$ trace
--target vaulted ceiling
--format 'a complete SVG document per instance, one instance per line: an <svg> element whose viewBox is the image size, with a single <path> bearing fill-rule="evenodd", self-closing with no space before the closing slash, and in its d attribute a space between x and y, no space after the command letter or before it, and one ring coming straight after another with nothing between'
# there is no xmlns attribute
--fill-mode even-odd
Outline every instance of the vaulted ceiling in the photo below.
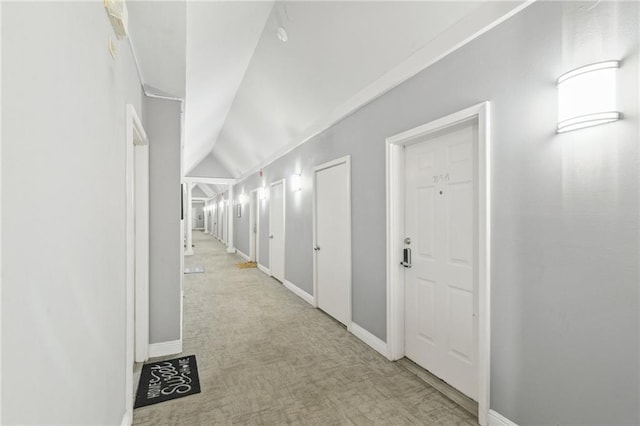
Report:
<svg viewBox="0 0 640 426"><path fill-rule="evenodd" d="M136 52L144 84L149 92L185 98L185 139L184 168L188 175L200 162L213 163L212 154L222 174L240 177L272 160L291 147L302 142L410 76L519 6L522 2L456 1L392 2L370 1L262 1L154 2L129 0L131 40ZM285 30L288 40L284 43L278 36L279 27Z"/></svg>

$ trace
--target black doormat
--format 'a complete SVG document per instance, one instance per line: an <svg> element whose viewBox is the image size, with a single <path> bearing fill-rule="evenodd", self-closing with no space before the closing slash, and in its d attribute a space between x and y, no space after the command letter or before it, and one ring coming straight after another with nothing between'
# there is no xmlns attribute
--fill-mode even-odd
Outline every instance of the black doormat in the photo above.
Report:
<svg viewBox="0 0 640 426"><path fill-rule="evenodd" d="M173 399L184 397L193 394L200 393L200 387L197 367L195 355L186 356L170 360L150 363L143 365L137 393L134 408L142 407L162 402Z"/></svg>

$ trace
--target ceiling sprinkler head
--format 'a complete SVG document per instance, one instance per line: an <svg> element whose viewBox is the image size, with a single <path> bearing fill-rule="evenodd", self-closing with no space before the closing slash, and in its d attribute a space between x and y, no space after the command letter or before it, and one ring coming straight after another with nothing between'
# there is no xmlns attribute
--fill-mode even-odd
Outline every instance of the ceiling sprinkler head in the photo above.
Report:
<svg viewBox="0 0 640 426"><path fill-rule="evenodd" d="M282 27L278 27L277 32L277 38L282 42L287 42L288 38L288 35L286 30Z"/></svg>

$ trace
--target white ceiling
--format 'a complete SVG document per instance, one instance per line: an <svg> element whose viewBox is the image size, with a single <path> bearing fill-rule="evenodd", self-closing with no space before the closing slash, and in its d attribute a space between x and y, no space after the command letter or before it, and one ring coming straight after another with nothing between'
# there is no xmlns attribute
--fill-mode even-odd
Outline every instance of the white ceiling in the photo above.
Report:
<svg viewBox="0 0 640 426"><path fill-rule="evenodd" d="M213 153L233 175L238 176L268 159L273 153L301 139L313 124L379 78L387 71L411 55L451 25L480 6L481 2L289 2L275 4L218 139L213 146ZM290 36L286 44L276 38L278 24L284 26Z"/></svg>
<svg viewBox="0 0 640 426"><path fill-rule="evenodd" d="M268 1L151 2L130 4L131 33L146 84L164 92L179 95L181 80L185 99L185 148L184 169L186 174L211 153L235 177L243 175L311 136L349 112L405 79L427 64L520 5L521 1L505 2L469 1L382 2L378 1ZM280 42L275 33L280 25L289 33L287 43ZM184 44L185 60L179 47L182 31L186 34ZM176 34L177 41L167 42L168 34Z"/></svg>
<svg viewBox="0 0 640 426"><path fill-rule="evenodd" d="M182 1L134 1L127 1L129 16L129 29L131 40L134 46L137 59L140 66L143 82L148 93L183 98L185 94L186 76L185 72L186 58L186 3Z"/></svg>
<svg viewBox="0 0 640 426"><path fill-rule="evenodd" d="M260 2L187 2L187 32L185 134L184 168L187 173L209 154L226 119L262 31L266 20L273 5L272 1Z"/></svg>

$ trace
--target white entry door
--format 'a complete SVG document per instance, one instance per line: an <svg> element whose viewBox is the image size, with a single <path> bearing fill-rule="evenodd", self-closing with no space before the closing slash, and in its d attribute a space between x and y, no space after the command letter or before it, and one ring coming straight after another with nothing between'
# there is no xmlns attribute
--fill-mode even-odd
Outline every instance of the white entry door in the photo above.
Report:
<svg viewBox="0 0 640 426"><path fill-rule="evenodd" d="M350 184L350 157L346 157L315 168L314 185L315 266L316 294L318 307L342 323L348 326L351 321L351 207Z"/></svg>
<svg viewBox="0 0 640 426"><path fill-rule="evenodd" d="M405 355L474 400L478 400L478 308L477 251L478 232L477 172L475 168L477 153L477 123L473 122L452 129L446 133L405 148L405 247L411 249L411 267L405 269Z"/></svg>
<svg viewBox="0 0 640 426"><path fill-rule="evenodd" d="M285 276L285 204L284 180L272 183L270 191L269 229L270 233L269 237L270 241L270 269L271 275L279 281L284 282Z"/></svg>

